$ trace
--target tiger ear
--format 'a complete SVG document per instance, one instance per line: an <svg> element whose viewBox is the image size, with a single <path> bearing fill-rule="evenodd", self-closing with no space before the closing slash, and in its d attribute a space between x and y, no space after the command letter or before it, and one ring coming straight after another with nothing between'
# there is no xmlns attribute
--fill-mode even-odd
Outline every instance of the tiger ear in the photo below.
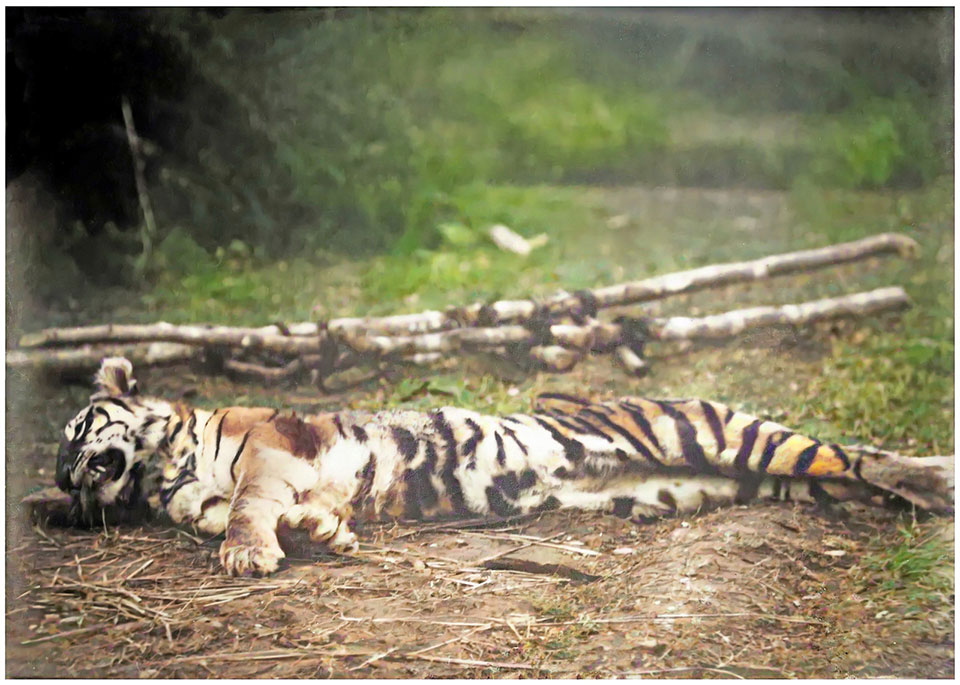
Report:
<svg viewBox="0 0 960 685"><path fill-rule="evenodd" d="M97 389L92 398L110 397L135 395L137 382L132 376L132 363L124 357L110 357L103 360L94 378L95 385Z"/></svg>

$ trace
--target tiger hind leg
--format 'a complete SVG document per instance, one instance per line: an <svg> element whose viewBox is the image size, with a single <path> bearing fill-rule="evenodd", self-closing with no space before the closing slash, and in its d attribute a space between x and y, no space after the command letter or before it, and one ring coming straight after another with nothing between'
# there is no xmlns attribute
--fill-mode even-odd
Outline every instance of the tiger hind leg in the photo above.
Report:
<svg viewBox="0 0 960 685"><path fill-rule="evenodd" d="M292 528L299 528L307 531L314 542L324 543L333 551L337 553L356 552L359 546L356 534L349 529L350 511L335 511L314 497L310 497L305 501L292 505L282 517L282 522Z"/></svg>
<svg viewBox="0 0 960 685"><path fill-rule="evenodd" d="M766 476L735 479L719 476L676 475L650 477L638 482L619 484L603 493L607 500L603 509L620 517L643 521L658 517L699 513L725 506L745 504L755 501L775 501L807 503L825 507L844 501L857 501L875 504L886 504L885 492L862 483L831 480Z"/></svg>
<svg viewBox="0 0 960 685"><path fill-rule="evenodd" d="M699 512L744 501L745 484L729 477L681 474L647 476L639 479L624 478L592 485L574 484L553 493L561 508L571 508L606 511L622 518L645 520L658 517ZM765 489L772 495L775 490L772 485ZM755 486L746 490L755 492L759 489Z"/></svg>

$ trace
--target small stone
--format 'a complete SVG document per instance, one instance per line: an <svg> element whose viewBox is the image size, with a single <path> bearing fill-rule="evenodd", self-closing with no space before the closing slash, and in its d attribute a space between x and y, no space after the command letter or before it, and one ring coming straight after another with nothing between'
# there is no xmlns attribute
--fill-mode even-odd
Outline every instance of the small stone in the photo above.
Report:
<svg viewBox="0 0 960 685"><path fill-rule="evenodd" d="M613 550L613 555L630 555L634 553L635 549L628 547L620 547Z"/></svg>
<svg viewBox="0 0 960 685"><path fill-rule="evenodd" d="M636 642L636 647L642 650L656 652L664 649L665 645L654 639L643 639Z"/></svg>

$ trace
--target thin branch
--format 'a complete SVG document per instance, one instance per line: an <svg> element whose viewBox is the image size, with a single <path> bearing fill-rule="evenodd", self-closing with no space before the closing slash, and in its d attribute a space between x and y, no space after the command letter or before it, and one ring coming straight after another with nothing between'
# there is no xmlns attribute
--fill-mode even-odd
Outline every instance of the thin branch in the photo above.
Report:
<svg viewBox="0 0 960 685"><path fill-rule="evenodd" d="M736 310L716 315L698 318L680 317L652 320L650 327L654 338L663 341L671 340L716 339L734 337L749 329L781 325L804 325L838 318L866 316L885 311L896 311L910 306L910 299L901 287L888 287L875 290L796 304L788 304L777 307L765 306Z"/></svg>
<svg viewBox="0 0 960 685"><path fill-rule="evenodd" d="M79 348L63 349L11 350L6 351L6 364L9 368L30 369L61 372L86 371L97 367L103 358L111 356L123 356L140 365L160 365L186 361L197 357L202 350L194 346L162 342L151 342L125 345L85 345Z"/></svg>
<svg viewBox="0 0 960 685"><path fill-rule="evenodd" d="M557 672L561 670L557 668L548 666L536 666L527 664L466 659L443 657L424 655L404 655L405 658L416 659L435 662L469 666L492 668L498 668L510 670L537 670L547 672Z"/></svg>
<svg viewBox="0 0 960 685"><path fill-rule="evenodd" d="M84 327L47 329L22 336L19 347L42 347L54 345L68 345L82 343L159 341L198 345L259 349L263 348L292 353L316 352L326 337L321 327L315 323L300 323L282 327L276 325L254 328L201 325L177 325L164 322L151 324L110 324Z"/></svg>
<svg viewBox="0 0 960 685"><path fill-rule="evenodd" d="M128 632L150 623L147 619L141 619L120 624L106 623L102 623L91 625L85 627L21 641L20 645L31 645L61 639L73 638L93 632L98 632L107 630L121 632Z"/></svg>

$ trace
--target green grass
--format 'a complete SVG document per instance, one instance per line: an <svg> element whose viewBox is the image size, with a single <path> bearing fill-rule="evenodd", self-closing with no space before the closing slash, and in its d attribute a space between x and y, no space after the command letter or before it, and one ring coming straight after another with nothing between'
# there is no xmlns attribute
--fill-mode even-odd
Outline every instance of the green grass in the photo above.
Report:
<svg viewBox="0 0 960 685"><path fill-rule="evenodd" d="M835 340L820 372L811 385L809 399L801 409L806 416L828 421L854 435L919 454L951 454L954 448L953 418L954 392L954 286L951 268L954 257L952 185L947 178L922 192L896 195L859 194L840 192L817 196L799 193L794 206L801 220L817 226L830 240L846 240L882 230L902 230L916 239L922 248L916 260L896 263L892 273L893 282L904 286L915 305L893 325L883 320L865 320L853 337ZM882 284L867 276L866 286L876 287Z"/></svg>
<svg viewBox="0 0 960 685"><path fill-rule="evenodd" d="M266 310L271 318L283 320L308 320L356 314L388 314L509 296L520 297L550 293L562 287L577 289L611 277L604 261L588 266L570 260L570 239L602 222L602 214L575 190L542 186L527 188L469 185L450 200L446 221L438 225L438 239L408 255L379 255L348 260L322 249L285 260L268 259L262 251L236 240L212 257L183 232L173 233L157 250L157 261L163 265L154 287L138 297L140 305L128 314L142 320L154 320L159 313L174 322L209 321L236 324L262 323ZM547 234L548 243L525 258L498 250L485 232L494 223L504 223L526 237Z"/></svg>
<svg viewBox="0 0 960 685"><path fill-rule="evenodd" d="M211 254L237 238L273 256L309 255L317 251L408 254L437 247L450 220L474 227L494 213L473 198L487 187L604 181L693 186L787 188L802 180L820 187L865 188L922 185L948 168L950 104L939 85L945 68L933 45L946 23L933 12L899 22L903 42L882 15L856 18L808 15L791 22L774 12L732 13L713 22L696 13L645 12L623 13L432 9L423 11L284 12L267 14L236 11L216 20L178 10L156 14L159 28L188 46L207 85L181 104L196 160L168 160L152 194L162 230L183 230ZM514 198L502 192L493 204L499 212L550 211L551 196L535 192ZM900 55L902 64L887 64L890 53ZM874 53L884 67L862 57Z"/></svg>
<svg viewBox="0 0 960 685"><path fill-rule="evenodd" d="M943 612L944 603L952 604L954 589L954 548L952 530L935 521L923 523L909 521L900 526L898 533L899 539L879 538L873 540L861 566L850 570L855 579L863 588L860 593L874 598L874 607L884 607L877 615L888 619L910 621L916 624L914 630L921 633L932 628L935 632L952 633L952 612Z"/></svg>
<svg viewBox="0 0 960 685"><path fill-rule="evenodd" d="M928 527L913 522L902 526L899 530L901 541L897 544L887 548L882 554L874 554L867 557L864 565L867 570L881 573L886 577L882 582L883 589L894 590L907 588L912 585L924 590L944 592L952 591L953 585L951 572L953 556L948 540L938 539L938 531L931 532Z"/></svg>

